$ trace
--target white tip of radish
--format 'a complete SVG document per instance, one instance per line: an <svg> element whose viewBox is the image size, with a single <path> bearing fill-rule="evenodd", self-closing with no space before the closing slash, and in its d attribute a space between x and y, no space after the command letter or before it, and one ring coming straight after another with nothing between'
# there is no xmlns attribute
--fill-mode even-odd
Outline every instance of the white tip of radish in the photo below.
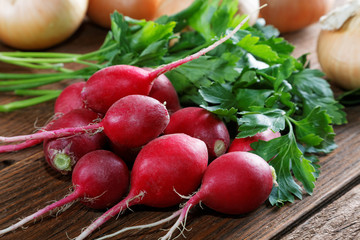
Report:
<svg viewBox="0 0 360 240"><path fill-rule="evenodd" d="M214 146L214 152L216 156L217 157L218 157L226 152L226 145L224 141L222 140L216 140Z"/></svg>
<svg viewBox="0 0 360 240"><path fill-rule="evenodd" d="M276 182L277 178L276 172L274 168L275 167L270 166L271 172L273 179L273 183L276 188L278 185L277 180Z"/></svg>

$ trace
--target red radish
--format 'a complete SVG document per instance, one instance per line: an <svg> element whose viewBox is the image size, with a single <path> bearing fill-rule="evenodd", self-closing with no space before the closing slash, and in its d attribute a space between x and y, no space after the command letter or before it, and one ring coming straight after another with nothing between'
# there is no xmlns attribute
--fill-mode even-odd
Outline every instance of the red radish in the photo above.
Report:
<svg viewBox="0 0 360 240"><path fill-rule="evenodd" d="M188 200L182 209L179 218L166 235L161 239L170 239L172 234L186 218L189 210L200 202L212 209L220 213L236 215L243 214L253 211L266 201L270 194L273 186L274 181L271 168L267 162L260 157L254 154L246 152L233 152L222 155L211 163L208 167L203 177L200 190L192 197Z"/></svg>
<svg viewBox="0 0 360 240"><path fill-rule="evenodd" d="M70 85L64 89L57 99L55 103L54 111L55 113L53 120L66 113L74 109L85 108L85 105L81 97L81 91L85 84L85 82L79 82ZM34 146L41 143L42 140L37 139L35 140L30 140L17 144L10 145L0 146L0 153L17 151ZM38 131L43 131L48 130L49 126L52 122L51 120L47 125Z"/></svg>
<svg viewBox="0 0 360 240"><path fill-rule="evenodd" d="M166 107L170 115L175 112L181 108L177 92L176 91L170 80L163 74L159 76L158 76L154 81L150 91L149 96L154 98L165 104ZM147 68L143 68L149 71L153 69Z"/></svg>
<svg viewBox="0 0 360 240"><path fill-rule="evenodd" d="M152 85L157 77L181 65L198 58L208 52L212 50L233 36L249 18L248 16L235 27L228 35L196 53L185 58L160 67L150 72L142 68L126 65L117 65L108 67L100 70L91 76L86 83L82 93L82 97L87 107L99 113L105 114L110 106L115 102L125 96L134 94L147 95L150 93Z"/></svg>
<svg viewBox="0 0 360 240"><path fill-rule="evenodd" d="M84 86L85 86L85 82L78 82L70 85L65 88L58 97L55 103L54 108L54 112L58 114L59 113L65 114L66 113L74 109L86 108L85 107L85 105L81 97L81 92Z"/></svg>
<svg viewBox="0 0 360 240"><path fill-rule="evenodd" d="M230 143L230 138L228 130L225 124L215 115L205 109L198 107L188 107L179 110L170 116L170 122L164 131L165 134L180 133L184 133L196 138L203 140L206 144L208 148L209 155L214 158L215 158L225 153Z"/></svg>
<svg viewBox="0 0 360 240"><path fill-rule="evenodd" d="M274 183L276 184L273 173L273 168L263 159L257 155L247 152L239 152L227 153L219 157L210 163L205 172L202 181L200 189L185 204L183 208L175 212L168 217L159 221L150 224L128 227L121 230L115 233L98 238L100 240L115 236L123 232L136 229L142 229L157 226L167 222L179 216L175 224L171 227L169 231L162 239L170 239L173 233L182 225L184 226L189 210L201 202L210 208L220 213L234 215L249 213L257 208L266 201L270 194Z"/></svg>
<svg viewBox="0 0 360 240"><path fill-rule="evenodd" d="M96 150L101 149L105 146L106 140L105 134L101 132L84 134L67 137L51 139L45 139L44 141L43 148L46 161L56 170L63 174L67 174L71 172L73 167L79 159L87 153ZM56 120L55 120L47 130L50 131L52 130L70 127L80 127L92 123L98 119L98 114L88 109L74 109Z"/></svg>
<svg viewBox="0 0 360 240"><path fill-rule="evenodd" d="M148 96L138 95L129 95L119 100L110 108L101 122L95 124L76 127L66 128L27 135L12 137L8 138L4 137L0 137L0 142L22 141L30 139L37 139L56 138L68 136L72 136L77 133L91 132L104 130L107 137L114 143L125 147L134 148L142 146L162 133L169 121L169 115L164 105L157 100Z"/></svg>
<svg viewBox="0 0 360 240"><path fill-rule="evenodd" d="M86 238L92 232L111 218L117 215L129 207L140 204L153 207L163 208L173 206L180 203L181 198L178 194L187 195L196 190L200 183L208 162L208 155L206 146L203 141L189 136L185 134L172 134L162 136L155 139L143 147L136 159L131 173L130 188L129 194L120 202L106 212L96 220L76 238L78 240Z"/></svg>
<svg viewBox="0 0 360 240"><path fill-rule="evenodd" d="M23 219L17 223L7 228L0 231L0 235L10 232L54 209L65 205L78 199L87 206L96 209L102 209L113 205L121 199L128 189L129 185L129 172L125 163L116 155L111 152L104 150L97 150L84 155L78 162L73 171L72 178L73 186L75 190L71 194L60 200L50 205Z"/></svg>
<svg viewBox="0 0 360 240"><path fill-rule="evenodd" d="M270 129L265 130L267 131L257 133L257 134L251 137L239 138L235 138L231 144L229 148L228 152L240 151L249 152L247 151L251 151L255 150L251 147L251 144L260 140L265 141L269 141L282 135L278 132L274 132Z"/></svg>

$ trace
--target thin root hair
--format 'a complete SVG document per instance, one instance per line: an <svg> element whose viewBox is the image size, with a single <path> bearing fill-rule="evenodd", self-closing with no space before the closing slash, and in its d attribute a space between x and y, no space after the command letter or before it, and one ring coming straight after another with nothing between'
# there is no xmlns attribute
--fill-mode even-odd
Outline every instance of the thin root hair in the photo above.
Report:
<svg viewBox="0 0 360 240"><path fill-rule="evenodd" d="M176 191L175 187L173 187L173 191L179 196L184 199L189 199L195 194L197 193L195 192L194 192L187 196L183 195Z"/></svg>
<svg viewBox="0 0 360 240"><path fill-rule="evenodd" d="M180 210L173 213L173 214L168 217L152 223L148 224L133 226L124 228L118 231L111 234L106 235L99 238L96 238L96 240L101 240L109 238L114 237L124 232L137 229L142 229L154 227L165 223L171 220L180 214Z"/></svg>

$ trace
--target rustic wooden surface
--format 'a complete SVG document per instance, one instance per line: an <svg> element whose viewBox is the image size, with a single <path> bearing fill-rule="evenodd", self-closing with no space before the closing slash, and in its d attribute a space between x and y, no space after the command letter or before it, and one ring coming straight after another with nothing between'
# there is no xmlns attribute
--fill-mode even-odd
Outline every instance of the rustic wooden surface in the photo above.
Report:
<svg viewBox="0 0 360 240"><path fill-rule="evenodd" d="M333 153L320 158L321 172L314 192L312 196L305 195L302 200L298 200L281 208L272 207L268 204L264 204L257 210L247 215L241 216L229 216L216 213L206 208L197 207L192 210L187 221L188 231L183 232L188 239L328 239L353 239L360 238L360 215L359 210L360 192L359 188L360 178L360 106L345 108L348 115L348 124L335 127L337 148ZM24 217L45 206L54 200L58 200L68 193L71 186L70 176L62 176L46 165L40 145L15 153L0 154L0 228L4 228ZM74 238L97 217L101 215L103 211L89 209L76 202L66 211L56 216L56 211L50 216L45 216L34 224L28 224L26 229L19 229L2 237L2 239L61 239ZM10 136L30 133L37 127L44 125L52 115L53 107L53 102L49 102L11 113L0 113L0 135ZM136 206L117 219L112 219L91 235L91 239L113 232L123 227L148 223L168 216L177 207L160 210L142 206ZM86 22L72 38L51 50L65 52L86 52L97 49L104 38L106 31ZM319 25L315 24L307 28L295 33L285 35L285 38L296 46L294 56L299 56L305 53L310 53L311 68L320 68L316 55L316 40L319 30ZM165 234L163 230L172 224L163 224L162 229L156 228L125 233L113 239L156 239ZM0 63L0 72L36 72L6 64ZM8 94L0 93L0 104L6 103L14 98ZM0 44L0 51L11 51L14 50ZM61 83L55 87L65 87L67 83Z"/></svg>

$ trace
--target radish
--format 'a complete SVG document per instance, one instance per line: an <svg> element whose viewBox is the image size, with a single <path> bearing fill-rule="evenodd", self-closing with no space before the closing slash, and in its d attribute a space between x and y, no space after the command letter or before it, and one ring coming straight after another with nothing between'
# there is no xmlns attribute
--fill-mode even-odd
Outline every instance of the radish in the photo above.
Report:
<svg viewBox="0 0 360 240"><path fill-rule="evenodd" d="M0 235L7 233L14 230L54 209L70 203L78 199L86 206L96 209L101 209L109 207L113 205L121 199L128 189L129 185L129 172L124 162L116 155L111 152L104 150L97 150L84 155L78 162L72 174L72 179L74 190L71 194L60 200L40 210L5 229L0 230Z"/></svg>
<svg viewBox="0 0 360 240"><path fill-rule="evenodd" d="M159 76L154 80L154 81L150 91L149 96L154 98L165 104L166 107L170 115L175 112L181 108L178 96L176 91L170 80L163 74ZM143 68L149 71L151 71L151 69L149 68Z"/></svg>
<svg viewBox="0 0 360 240"><path fill-rule="evenodd" d="M162 239L170 239L175 230L181 226L185 227L185 222L190 209L201 202L210 208L220 213L234 215L245 214L253 211L266 201L270 194L274 183L276 184L273 168L263 159L257 155L247 152L239 152L227 153L219 157L210 163L205 172L202 181L200 189L185 203L183 208L174 212L173 214L166 218L150 224L128 227L121 230L115 233L104 236L97 239L106 239L117 235L123 232L136 229L142 229L157 226L178 217L178 219L168 232Z"/></svg>
<svg viewBox="0 0 360 240"><path fill-rule="evenodd" d="M54 112L58 114L60 113L64 114L74 109L86 108L85 107L85 105L81 97L81 92L84 86L85 86L85 81L81 82L74 83L66 87L61 93L58 97L55 102L54 108Z"/></svg>
<svg viewBox="0 0 360 240"><path fill-rule="evenodd" d="M196 190L200 183L204 172L208 163L208 155L206 146L204 142L198 139L189 136L185 134L172 134L159 137L153 140L143 147L136 159L131 173L130 188L129 194L120 202L106 212L96 220L76 238L78 240L86 237L108 220L122 212L129 207L140 204L153 207L162 208L173 206L180 203L181 199L180 194L187 195Z"/></svg>
<svg viewBox="0 0 360 240"><path fill-rule="evenodd" d="M86 83L81 94L86 106L99 113L106 113L110 106L118 100L125 96L134 94L149 95L152 86L156 78L165 73L181 65L198 58L203 55L212 50L233 36L249 18L248 16L244 19L226 36L217 41L208 47L203 49L196 53L185 58L160 67L151 71L138 67L126 65L116 65L107 67L98 71L91 76Z"/></svg>
<svg viewBox="0 0 360 240"><path fill-rule="evenodd" d="M244 151L246 152L255 150L251 147L251 144L260 140L265 141L269 141L282 135L278 132L274 132L270 129L268 129L263 132L260 132L255 135L250 137L240 138L235 138L231 144L229 148L228 152L240 151Z"/></svg>
<svg viewBox="0 0 360 240"><path fill-rule="evenodd" d="M81 91L85 84L85 82L79 82L70 85L64 89L57 99L55 103L54 109L55 115L53 120L57 119L60 116L74 109L85 108L85 105L81 97ZM0 146L0 153L11 152L17 151L34 146L41 143L42 140L37 139L35 140L30 140L17 144L10 145ZM49 126L51 125L52 121L51 121L38 131L42 131L49 130Z"/></svg>
<svg viewBox="0 0 360 240"><path fill-rule="evenodd" d="M81 157L87 153L96 150L101 149L105 146L106 140L105 134L101 132L84 134L67 137L51 139L44 139L43 147L45 158L51 167L63 174L67 174L71 172L72 168ZM74 109L56 120L55 120L47 130L49 131L69 127L75 127L87 125L98 119L98 114L88 109Z"/></svg>
<svg viewBox="0 0 360 240"><path fill-rule="evenodd" d="M132 148L140 147L161 134L169 122L169 115L164 105L154 98L142 95L129 95L115 102L111 108L110 108L101 122L94 124L68 128L61 128L61 129L26 135L7 138L5 137L0 137L0 142L22 141L30 139L39 139L56 138L68 136L72 136L77 133L91 132L104 130L105 134L114 144Z"/></svg>
<svg viewBox="0 0 360 240"><path fill-rule="evenodd" d="M164 131L165 134L178 133L184 133L202 140L206 143L210 157L215 158L225 153L230 143L230 138L229 133L225 124L215 115L205 109L198 107L188 107L179 110L170 116L170 122Z"/></svg>
<svg viewBox="0 0 360 240"><path fill-rule="evenodd" d="M162 239L170 239L174 232L186 218L189 210L200 202L212 209L221 213L235 215L244 214L253 211L266 201L270 194L273 186L274 181L270 165L263 159L257 155L247 152L231 152L223 155L213 161L208 167L203 177L200 190L186 202L180 213L179 217L175 224L171 227L169 231Z"/></svg>

